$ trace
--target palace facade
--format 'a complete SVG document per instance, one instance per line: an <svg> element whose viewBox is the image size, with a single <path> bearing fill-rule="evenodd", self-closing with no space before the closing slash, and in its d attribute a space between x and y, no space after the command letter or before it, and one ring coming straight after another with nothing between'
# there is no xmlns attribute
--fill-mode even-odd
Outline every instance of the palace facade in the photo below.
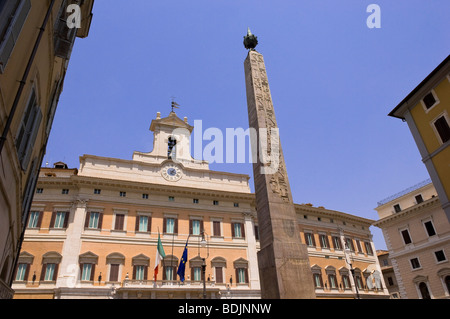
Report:
<svg viewBox="0 0 450 319"><path fill-rule="evenodd" d="M209 170L209 162L193 159L185 150L189 149L189 136L193 129L185 117L182 121L173 111L163 119L159 112L149 128L154 133L152 153L134 152L131 160L86 155L80 156L80 169L70 169L63 163L56 163L53 168L42 168L40 173L14 281L15 298L187 298L245 298L260 298L260 288L257 255L259 248L259 236L254 194L250 191L248 175ZM369 228L374 221L356 216L307 204L296 204L298 230L307 247L317 298L389 298ZM159 238L162 244L164 255L155 278L155 263ZM183 282L177 274L185 247L187 252Z"/></svg>

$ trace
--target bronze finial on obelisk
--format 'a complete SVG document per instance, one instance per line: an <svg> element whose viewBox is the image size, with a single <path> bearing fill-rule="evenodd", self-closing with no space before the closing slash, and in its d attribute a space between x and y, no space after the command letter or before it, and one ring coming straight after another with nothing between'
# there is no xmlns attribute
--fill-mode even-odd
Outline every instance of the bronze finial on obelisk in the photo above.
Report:
<svg viewBox="0 0 450 319"><path fill-rule="evenodd" d="M244 46L249 50L248 55L244 63L249 122L249 126L256 130L257 142L254 137L251 142L257 144L257 159L253 164L253 169L257 214L261 248L258 254L258 262L262 299L310 299L315 298L315 290L306 245L301 242L298 227L297 218L292 197L282 150L263 56L254 49L258 43L257 38L249 30L244 39Z"/></svg>

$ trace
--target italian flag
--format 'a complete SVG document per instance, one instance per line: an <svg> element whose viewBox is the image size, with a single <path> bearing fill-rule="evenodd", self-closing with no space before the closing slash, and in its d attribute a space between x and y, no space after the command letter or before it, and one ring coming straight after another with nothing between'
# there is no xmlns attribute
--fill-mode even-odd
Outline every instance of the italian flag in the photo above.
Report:
<svg viewBox="0 0 450 319"><path fill-rule="evenodd" d="M155 261L154 274L154 280L156 281L160 262L164 257L165 259L165 254L160 237L160 235L158 232L158 239L156 255Z"/></svg>

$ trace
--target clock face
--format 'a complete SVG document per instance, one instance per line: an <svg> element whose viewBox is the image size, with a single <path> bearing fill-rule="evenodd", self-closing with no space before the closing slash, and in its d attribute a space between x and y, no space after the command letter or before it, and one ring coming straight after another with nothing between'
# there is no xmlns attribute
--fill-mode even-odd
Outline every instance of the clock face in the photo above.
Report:
<svg viewBox="0 0 450 319"><path fill-rule="evenodd" d="M166 180L171 181L178 181L180 178L181 180L182 174L181 169L176 165L172 163L170 163L165 165L164 165L161 171L161 174Z"/></svg>

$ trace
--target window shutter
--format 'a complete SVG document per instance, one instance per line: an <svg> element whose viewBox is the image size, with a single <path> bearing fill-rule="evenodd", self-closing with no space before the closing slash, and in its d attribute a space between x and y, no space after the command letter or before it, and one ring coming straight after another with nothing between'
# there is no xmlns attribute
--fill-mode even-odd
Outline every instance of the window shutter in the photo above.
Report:
<svg viewBox="0 0 450 319"><path fill-rule="evenodd" d="M312 242L314 247L316 247L315 236L315 234L313 233L311 233Z"/></svg>
<svg viewBox="0 0 450 319"><path fill-rule="evenodd" d="M192 235L193 233L193 224L192 220L189 220L189 234Z"/></svg>
<svg viewBox="0 0 450 319"><path fill-rule="evenodd" d="M102 230L100 229L102 229L103 213L99 213L98 229Z"/></svg>
<svg viewBox="0 0 450 319"><path fill-rule="evenodd" d="M95 264L91 264L91 272L90 281L94 281L95 269L96 264L95 266Z"/></svg>
<svg viewBox="0 0 450 319"><path fill-rule="evenodd" d="M136 279L136 272L137 268L136 270L136 265L133 266L133 272L132 277L135 281Z"/></svg>
<svg viewBox="0 0 450 319"><path fill-rule="evenodd" d="M178 218L175 218L174 221L174 233L177 234L178 234Z"/></svg>
<svg viewBox="0 0 450 319"><path fill-rule="evenodd" d="M41 274L40 277L40 281L44 281L45 277L45 276L47 265L45 262L42 266Z"/></svg>
<svg viewBox="0 0 450 319"><path fill-rule="evenodd" d="M220 222L218 221L213 221L213 228L214 236L221 236L220 229Z"/></svg>
<svg viewBox="0 0 450 319"><path fill-rule="evenodd" d="M110 276L109 280L114 282L118 281L119 265L117 264L111 264L110 267Z"/></svg>
<svg viewBox="0 0 450 319"><path fill-rule="evenodd" d="M39 228L41 227L42 220L43 216L43 212L39 212L38 222L37 223L36 227Z"/></svg>
<svg viewBox="0 0 450 319"><path fill-rule="evenodd" d="M236 283L236 286L239 282L239 269L237 268L235 268Z"/></svg>
<svg viewBox="0 0 450 319"><path fill-rule="evenodd" d="M15 12L11 12L11 16L14 16L8 28L8 30L5 34L4 39L0 39L0 72L3 72L10 57L20 34L23 26L25 22L31 7L31 4L30 0L23 0Z"/></svg>
<svg viewBox="0 0 450 319"><path fill-rule="evenodd" d="M231 223L231 226L232 236L234 239L235 235L234 223Z"/></svg>
<svg viewBox="0 0 450 319"><path fill-rule="evenodd" d="M245 238L245 230L244 223L241 223L241 232L242 238Z"/></svg>
<svg viewBox="0 0 450 319"><path fill-rule="evenodd" d="M332 247L330 245L329 239L327 235L325 235L326 242L327 244L327 248L328 248Z"/></svg>
<svg viewBox="0 0 450 319"><path fill-rule="evenodd" d="M204 222L202 219L200 222L200 233L202 234L204 231Z"/></svg>
<svg viewBox="0 0 450 319"><path fill-rule="evenodd" d="M449 125L446 120L444 116L443 116L436 120L434 124L440 136L443 143L448 142L446 141L450 140L450 129Z"/></svg>
<svg viewBox="0 0 450 319"><path fill-rule="evenodd" d="M151 216L148 216L147 229L148 232L151 232L151 224L152 220Z"/></svg>
<svg viewBox="0 0 450 319"><path fill-rule="evenodd" d="M167 267L163 266L163 281L166 280L166 268Z"/></svg>
<svg viewBox="0 0 450 319"><path fill-rule="evenodd" d="M194 268L191 268L191 281L194 281Z"/></svg>
<svg viewBox="0 0 450 319"><path fill-rule="evenodd" d="M26 267L26 269L24 277L24 281L27 282L28 280L30 268L31 265L28 263Z"/></svg>
<svg viewBox="0 0 450 319"><path fill-rule="evenodd" d="M144 266L144 280L147 280L148 276L148 266Z"/></svg>
<svg viewBox="0 0 450 319"><path fill-rule="evenodd" d="M50 224L50 228L54 228L55 224L56 213L54 210L52 213Z"/></svg>
<svg viewBox="0 0 450 319"><path fill-rule="evenodd" d="M216 283L223 283L223 274L222 267L215 267L215 273Z"/></svg>
<svg viewBox="0 0 450 319"><path fill-rule="evenodd" d="M42 113L40 108L39 105L35 104L34 107L33 116L34 114L34 121L31 117L30 122L32 121L31 131L30 131L25 134L30 134L28 141L25 145L25 147L23 157L21 160L21 165L23 170L27 170L28 165L33 151L36 139L42 118Z"/></svg>
<svg viewBox="0 0 450 319"><path fill-rule="evenodd" d="M66 212L64 217L64 221L63 228L67 229L68 225L69 218L70 216L70 212Z"/></svg>
<svg viewBox="0 0 450 319"><path fill-rule="evenodd" d="M167 229L167 219L165 216L163 219L163 233L166 233Z"/></svg>
<svg viewBox="0 0 450 319"><path fill-rule="evenodd" d="M59 264L57 263L56 262L55 266L52 280L55 281L56 281L58 274Z"/></svg>
<svg viewBox="0 0 450 319"><path fill-rule="evenodd" d="M140 220L140 216L138 215L136 215L135 222L135 231L139 231Z"/></svg>
<svg viewBox="0 0 450 319"><path fill-rule="evenodd" d="M90 216L90 212L87 212L86 215L85 224L85 228L88 228L89 226Z"/></svg>
<svg viewBox="0 0 450 319"><path fill-rule="evenodd" d="M249 279L248 268L245 268L245 283L249 284L247 283L249 283Z"/></svg>

